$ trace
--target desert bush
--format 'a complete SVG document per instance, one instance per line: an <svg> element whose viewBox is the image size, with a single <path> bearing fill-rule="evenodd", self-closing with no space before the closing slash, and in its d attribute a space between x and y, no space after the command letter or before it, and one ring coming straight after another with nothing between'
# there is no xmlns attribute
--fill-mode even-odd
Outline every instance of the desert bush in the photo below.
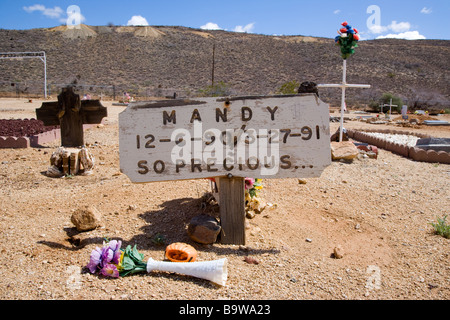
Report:
<svg viewBox="0 0 450 320"><path fill-rule="evenodd" d="M297 81L293 80L285 83L278 89L276 93L279 94L287 95L290 94L294 94L298 93L298 89L300 85L301 84Z"/></svg>
<svg viewBox="0 0 450 320"><path fill-rule="evenodd" d="M384 93L381 97L376 100L372 100L369 104L370 109L375 112L380 112L380 105L389 104L392 98L392 103L393 105L397 105L397 107L392 107L392 112L400 112L403 105L403 101L400 97L396 96L391 93ZM384 107L382 112L386 112L389 111L389 108Z"/></svg>
<svg viewBox="0 0 450 320"><path fill-rule="evenodd" d="M450 224L449 226L446 222L447 215L443 215L445 216L442 218L437 217L437 223L430 223L434 228L436 234L440 235L448 239L450 238Z"/></svg>
<svg viewBox="0 0 450 320"><path fill-rule="evenodd" d="M206 88L202 89L199 90L201 96L208 97L215 97L228 96L232 93L231 92L230 86L222 81L219 82L219 83L212 85L207 86Z"/></svg>

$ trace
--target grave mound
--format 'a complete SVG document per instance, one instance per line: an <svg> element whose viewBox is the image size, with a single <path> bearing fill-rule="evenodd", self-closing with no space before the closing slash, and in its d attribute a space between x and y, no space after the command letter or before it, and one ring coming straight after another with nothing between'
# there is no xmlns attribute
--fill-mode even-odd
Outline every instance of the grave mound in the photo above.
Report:
<svg viewBox="0 0 450 320"><path fill-rule="evenodd" d="M29 137L56 129L60 126L44 126L44 124L41 120L31 119L0 119L0 136L10 137Z"/></svg>
<svg viewBox="0 0 450 320"><path fill-rule="evenodd" d="M450 164L450 152L448 152L448 139L435 138L421 134L416 134L405 132L392 132L388 130L384 132L379 132L379 133L348 130L349 137L355 140L373 145L377 147L411 159L417 161L435 163Z"/></svg>
<svg viewBox="0 0 450 320"><path fill-rule="evenodd" d="M418 124L422 124L424 121L429 120L439 120L435 117L432 117L427 115L417 114L408 114L408 121L415 120ZM395 121L403 121L402 115L393 119Z"/></svg>

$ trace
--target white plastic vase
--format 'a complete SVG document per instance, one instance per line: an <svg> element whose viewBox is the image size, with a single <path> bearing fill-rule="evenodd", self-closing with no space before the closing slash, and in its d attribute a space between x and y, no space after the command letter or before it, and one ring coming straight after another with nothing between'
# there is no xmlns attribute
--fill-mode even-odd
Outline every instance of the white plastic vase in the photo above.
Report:
<svg viewBox="0 0 450 320"><path fill-rule="evenodd" d="M176 262L156 261L150 258L147 263L147 272L149 273L153 271L161 271L170 272L187 275L208 280L213 282L219 285L224 286L227 280L227 258L217 260L201 262Z"/></svg>

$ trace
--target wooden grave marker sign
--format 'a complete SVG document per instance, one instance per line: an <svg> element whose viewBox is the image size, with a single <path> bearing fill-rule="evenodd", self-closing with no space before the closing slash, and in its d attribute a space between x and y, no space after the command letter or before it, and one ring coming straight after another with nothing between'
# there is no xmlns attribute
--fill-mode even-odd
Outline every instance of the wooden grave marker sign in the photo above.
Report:
<svg viewBox="0 0 450 320"><path fill-rule="evenodd" d="M196 179L215 178L219 181L220 215L222 229L221 242L227 244L245 244L245 226L244 177L267 179L280 178L299 178L318 177L331 162L329 122L329 106L323 102L314 94L298 94L281 96L257 96L222 98L201 98L194 100L172 100L131 103L119 116L119 146L121 171L135 183Z"/></svg>
<svg viewBox="0 0 450 320"><path fill-rule="evenodd" d="M36 110L37 119L43 121L45 126L54 126L59 125L61 132L61 146L71 148L76 148L84 145L84 141L83 124L100 124L103 118L107 116L107 108L102 105L99 100L80 100L79 95L74 93L72 87L63 88L57 102L44 102L40 108Z"/></svg>

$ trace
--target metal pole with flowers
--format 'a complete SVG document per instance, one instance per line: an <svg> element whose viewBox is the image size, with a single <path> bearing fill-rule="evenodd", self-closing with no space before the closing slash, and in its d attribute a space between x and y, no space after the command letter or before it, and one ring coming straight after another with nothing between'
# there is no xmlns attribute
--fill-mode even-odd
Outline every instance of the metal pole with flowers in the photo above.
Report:
<svg viewBox="0 0 450 320"><path fill-rule="evenodd" d="M358 46L358 42L360 39L358 30L350 25L346 22L342 23L342 27L338 32L339 35L335 37L335 41L336 45L340 47L341 55L343 59L343 72L342 83L338 84L319 84L318 87L342 88L341 107L340 132L339 141L342 141L343 135L343 126L344 114L346 107L345 99L346 95L346 88L370 88L370 85L352 84L348 84L346 79L347 65L347 59L355 53L355 50Z"/></svg>
<svg viewBox="0 0 450 320"><path fill-rule="evenodd" d="M357 44L360 39L358 30L350 25L346 22L342 23L343 28L338 31L339 36L335 36L335 43L340 46L342 58L344 59L344 63L347 61L345 60L355 53L355 49L359 46Z"/></svg>

